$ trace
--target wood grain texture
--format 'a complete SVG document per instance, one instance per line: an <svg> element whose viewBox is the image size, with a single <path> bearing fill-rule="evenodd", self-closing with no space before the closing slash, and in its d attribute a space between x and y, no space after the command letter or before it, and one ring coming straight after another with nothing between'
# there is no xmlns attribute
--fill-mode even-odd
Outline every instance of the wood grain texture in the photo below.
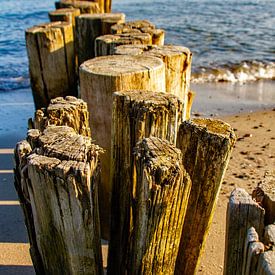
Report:
<svg viewBox="0 0 275 275"><path fill-rule="evenodd" d="M103 274L100 241L97 190L100 179L98 160L101 149L92 143L90 138L76 134L72 128L64 126L48 126L41 135L37 129L29 130L27 139L33 147L32 152L27 158L27 175L24 179L29 195L32 211L37 244L42 260L44 269L46 274Z"/></svg>
<svg viewBox="0 0 275 275"><path fill-rule="evenodd" d="M139 55L154 56L162 59L165 65L166 92L173 94L179 97L185 103L184 120L191 116L190 115L192 103L192 97L189 96L190 87L191 71L192 54L189 49L181 46L169 45L160 46L148 45L122 45L115 48L114 54L125 55Z"/></svg>
<svg viewBox="0 0 275 275"><path fill-rule="evenodd" d="M79 64L81 64L85 61L94 57L95 57L95 39L100 36L111 33L111 26L118 23L123 23L125 20L125 14L121 13L102 13L98 14L84 14L76 18L76 35L77 39L76 42L76 46L78 54Z"/></svg>
<svg viewBox="0 0 275 275"><path fill-rule="evenodd" d="M89 124L89 115L88 110L87 103L80 99L70 96L64 97L66 98L59 97L51 100L49 106L46 108L40 109L35 112L35 115L32 123L32 127L41 131L42 133L49 125L64 126L68 126L74 129L78 134L86 136L91 136Z"/></svg>
<svg viewBox="0 0 275 275"><path fill-rule="evenodd" d="M195 274L198 267L203 250L208 231L211 224L217 200L221 185L236 138L233 129L226 123L220 120L208 119L193 119L184 122L180 125L177 141L177 147L182 151L184 167L189 174L192 182L192 186L182 233L180 248L177 261L175 274Z"/></svg>
<svg viewBox="0 0 275 275"><path fill-rule="evenodd" d="M132 32L134 33L129 33L117 34L100 36L96 38L95 43L95 55L98 56L113 55L115 52L115 48L120 45L139 44L151 45L152 43L152 37L147 33L140 33Z"/></svg>
<svg viewBox="0 0 275 275"><path fill-rule="evenodd" d="M60 0L59 5L60 8L69 8L71 7L76 8L80 10L81 14L89 14L100 13L100 10L99 3L98 3L94 1L88 1L64 0Z"/></svg>
<svg viewBox="0 0 275 275"><path fill-rule="evenodd" d="M240 188L236 188L231 194L228 206L227 213L226 243L225 260L225 274L242 274L242 269L244 258L243 256L244 254L245 241L247 232L250 227L254 227L257 234L261 237L263 236L264 222L264 209L257 204L246 191Z"/></svg>
<svg viewBox="0 0 275 275"><path fill-rule="evenodd" d="M49 12L48 15L51 22L60 21L64 21L72 24L74 29L75 25L75 17L79 16L80 14L80 9L74 8L62 8L64 9L59 9Z"/></svg>
<svg viewBox="0 0 275 275"><path fill-rule="evenodd" d="M88 107L90 115L90 125L93 137L100 146L106 151L102 159L102 178L103 182L99 192L101 207L101 220L106 226L102 225L104 237L108 237L109 229L108 222L109 224L110 202L111 189L110 174L111 132L112 116L112 100L113 92L137 89L140 90L153 90L165 92L165 79L164 64L160 59L152 57L114 56L108 56L104 57L100 57L84 62L80 67L80 84L81 98L88 103Z"/></svg>
<svg viewBox="0 0 275 275"><path fill-rule="evenodd" d="M60 96L73 95L71 96L77 95L77 79L75 69L75 56L73 30L72 25L66 22L51 22L53 23L42 24L26 30L26 43L29 61L29 66L31 85L36 109L49 105L50 99Z"/></svg>
<svg viewBox="0 0 275 275"><path fill-rule="evenodd" d="M131 221L131 211L132 207L131 203L133 191L133 185L132 181L134 160L133 151L138 141L146 137L154 136L167 140L175 145L178 128L182 120L183 105L181 101L175 96L162 93L158 93L147 91L126 91L124 92L114 92L113 101L112 130L111 165L112 197L111 214L111 233L109 245L109 249L108 264L110 272L114 274L122 274L120 267L125 264L128 243L130 235Z"/></svg>
<svg viewBox="0 0 275 275"><path fill-rule="evenodd" d="M181 152L167 141L153 137L149 137L139 142L135 150L135 176L133 180L134 189L132 195L132 230L128 244L127 267L127 274L174 274L175 261L180 241L181 231L186 210L188 197L191 184L190 178L184 169L181 162ZM121 274L125 274L123 268L118 273L114 270L108 270L109 274Z"/></svg>

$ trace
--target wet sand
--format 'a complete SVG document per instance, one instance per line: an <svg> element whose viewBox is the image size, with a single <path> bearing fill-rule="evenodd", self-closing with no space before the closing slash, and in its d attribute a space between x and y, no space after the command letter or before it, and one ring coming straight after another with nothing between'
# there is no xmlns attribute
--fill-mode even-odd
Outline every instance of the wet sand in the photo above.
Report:
<svg viewBox="0 0 275 275"><path fill-rule="evenodd" d="M251 192L264 175L265 171L275 167L275 110L271 111L275 106L275 82L267 81L242 85L222 84L200 84L192 85L192 89L197 92L193 108L193 116L210 116L218 117L231 124L239 138L233 151L232 157L223 183L212 226L211 226L199 274L223 274L223 269L226 207L230 193L235 187L242 187ZM33 116L34 109L30 91L26 90L21 91L0 93L0 115L1 119L0 126L0 274L34 274L28 251L28 242L22 214L13 185L13 167L12 154L15 143L26 136L28 118Z"/></svg>

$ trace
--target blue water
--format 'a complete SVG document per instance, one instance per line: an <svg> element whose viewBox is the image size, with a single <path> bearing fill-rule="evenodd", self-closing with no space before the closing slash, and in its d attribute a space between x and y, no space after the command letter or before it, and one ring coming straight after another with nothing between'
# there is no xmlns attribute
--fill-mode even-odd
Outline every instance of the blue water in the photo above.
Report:
<svg viewBox="0 0 275 275"><path fill-rule="evenodd" d="M166 42L186 46L193 52L193 69L194 81L229 81L266 79L275 79L275 0L269 0L188 0L175 1L163 0L156 1L148 0L113 0L113 11L125 12L128 20L141 19L148 19L161 28L166 29ZM54 9L54 1L50 0L39 1L27 0L0 0L0 91L9 91L29 87L28 70L28 64L25 47L24 30L34 25L48 21L47 12Z"/></svg>

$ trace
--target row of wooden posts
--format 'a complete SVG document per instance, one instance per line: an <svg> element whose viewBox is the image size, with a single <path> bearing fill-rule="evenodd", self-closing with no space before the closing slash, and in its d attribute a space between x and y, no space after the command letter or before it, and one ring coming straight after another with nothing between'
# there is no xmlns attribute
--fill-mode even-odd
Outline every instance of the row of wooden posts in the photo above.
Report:
<svg viewBox="0 0 275 275"><path fill-rule="evenodd" d="M26 31L26 40L29 62L31 83L36 109L34 120L30 120L27 139L17 144L15 152L16 165L15 172L15 184L24 213L31 246L30 251L36 272L40 274L103 274L100 237L109 239L108 274L194 274L198 267L206 236L211 222L222 180L235 140L234 132L229 125L219 120L207 119L189 119L194 94L190 90L191 52L185 47L164 44L164 30L158 29L149 21L142 20L125 23L125 15L121 13L97 13L110 11L109 1L95 2L62 0L56 4L57 10L48 14L52 22L33 27ZM79 94L81 99L75 98Z"/></svg>

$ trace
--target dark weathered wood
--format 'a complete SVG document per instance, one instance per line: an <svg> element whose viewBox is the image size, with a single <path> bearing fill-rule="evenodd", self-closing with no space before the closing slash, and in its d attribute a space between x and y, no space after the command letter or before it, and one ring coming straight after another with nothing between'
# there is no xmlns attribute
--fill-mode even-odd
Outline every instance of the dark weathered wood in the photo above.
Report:
<svg viewBox="0 0 275 275"><path fill-rule="evenodd" d="M126 263L127 248L130 235L131 221L131 203L133 191L133 185L132 181L134 157L133 150L137 142L143 138L153 136L168 140L170 142L175 144L178 128L182 120L183 106L182 102L175 96L161 93L155 93L148 91L126 91L124 92L118 92L114 93L113 102L112 129L111 168L112 195L111 214L111 230L109 246L108 266L110 274L124 274Z"/></svg>
<svg viewBox="0 0 275 275"><path fill-rule="evenodd" d="M172 45L157 46L145 45L120 45L122 46L117 46L114 52L115 54L134 55L139 55L154 56L162 59L165 65L166 92L173 94L179 97L184 103L185 107L184 116L184 121L188 116L190 119L190 113L192 102L192 97L189 97L190 84L191 72L191 66L192 54L189 49L184 47Z"/></svg>
<svg viewBox="0 0 275 275"><path fill-rule="evenodd" d="M83 63L80 67L80 88L81 98L88 103L88 109L90 113L90 125L93 138L106 151L102 159L102 184L99 191L102 228L103 236L108 237L109 231L110 196L111 194L110 169L111 131L112 117L112 98L113 92L137 89L144 90L153 90L165 92L165 85L164 64L160 59L153 57L131 56L107 56L105 57L98 57Z"/></svg>
<svg viewBox="0 0 275 275"><path fill-rule="evenodd" d="M132 207L132 223L131 232L126 249L127 253L126 265L118 266L118 270L107 269L109 274L174 274L175 261L178 250L183 222L186 210L191 183L189 176L183 167L181 160L181 152L167 141L152 137L144 139L138 143L135 152L135 174L133 181L132 201L129 202L129 207Z"/></svg>
<svg viewBox="0 0 275 275"><path fill-rule="evenodd" d="M85 1L79 0L81 1L71 0L60 0L59 5L60 8L69 8L71 7L76 8L80 10L81 14L91 14L98 13L102 12L100 10L99 3L92 1Z"/></svg>
<svg viewBox="0 0 275 275"><path fill-rule="evenodd" d="M243 189L237 187L231 194L228 206L227 213L226 243L225 260L225 274L242 274L242 270L244 258L244 252L245 242L247 231L250 227L254 227L259 236L263 236L264 222L264 210L259 204L252 200L251 196Z"/></svg>
<svg viewBox="0 0 275 275"><path fill-rule="evenodd" d="M41 135L37 129L29 130L27 139L33 147L32 152L27 158L26 171L24 181L29 195L37 244L46 274L103 274L100 241L97 190L100 178L98 159L101 149L92 143L90 138L76 134L72 128L64 126L48 126Z"/></svg>
<svg viewBox="0 0 275 275"><path fill-rule="evenodd" d="M253 191L252 195L253 199L260 203L262 203L261 204L265 210L265 223L266 225L275 223L275 170L267 172L266 173L263 180L259 183L257 188Z"/></svg>
<svg viewBox="0 0 275 275"><path fill-rule="evenodd" d="M135 20L137 21L132 21L121 24L114 25L111 29L113 34L134 33L146 33L150 35L151 37L152 44L160 46L164 45L165 35L165 31L162 29L156 29L155 25L150 22L151 21L143 20Z"/></svg>
<svg viewBox="0 0 275 275"><path fill-rule="evenodd" d="M115 49L116 47L121 45L138 44L151 45L152 43L152 37L147 33L138 33L134 32L132 33L128 33L109 35L105 35L97 37L95 41L95 54L96 56L100 56L111 55L115 53Z"/></svg>
<svg viewBox="0 0 275 275"><path fill-rule="evenodd" d="M45 274L45 272L40 252L39 251L37 243L34 223L32 210L30 200L29 194L26 183L24 179L27 175L27 171L26 167L27 161L27 156L31 153L32 149L29 143L25 139L24 141L18 142L15 149L14 154L15 163L14 174L14 180L15 188L17 192L21 207L23 211L25 224L27 229L29 240L30 245L30 249L29 249L34 268L37 274Z"/></svg>
<svg viewBox="0 0 275 275"><path fill-rule="evenodd" d="M29 66L31 85L36 109L49 105L50 99L60 96L77 95L77 79L75 69L75 57L73 31L72 24L65 22L51 22L53 23L42 24L26 30L26 43L29 61Z"/></svg>
<svg viewBox="0 0 275 275"><path fill-rule="evenodd" d="M78 134L86 136L91 136L89 125L89 115L87 105L87 103L80 99L71 96L67 96L66 98L59 97L51 100L49 106L46 108L40 109L36 111L32 124L32 128L39 129L42 133L48 125L64 126L68 126L73 128Z"/></svg>
<svg viewBox="0 0 275 275"><path fill-rule="evenodd" d="M194 119L183 122L180 127L177 139L177 147L181 149L183 156L183 164L191 179L192 183L191 191L186 215L183 228L181 242L177 260L176 269L175 274L195 274L197 268L198 268L208 231L211 224L223 177L226 170L232 149L236 139L233 129L226 123L220 120L208 119Z"/></svg>
<svg viewBox="0 0 275 275"><path fill-rule="evenodd" d="M79 64L81 64L85 61L94 57L95 57L95 39L100 36L110 33L110 29L112 25L119 23L123 23L125 20L125 14L121 13L110 13L104 14L84 14L76 18L76 37L77 35L76 44L78 54Z"/></svg>

